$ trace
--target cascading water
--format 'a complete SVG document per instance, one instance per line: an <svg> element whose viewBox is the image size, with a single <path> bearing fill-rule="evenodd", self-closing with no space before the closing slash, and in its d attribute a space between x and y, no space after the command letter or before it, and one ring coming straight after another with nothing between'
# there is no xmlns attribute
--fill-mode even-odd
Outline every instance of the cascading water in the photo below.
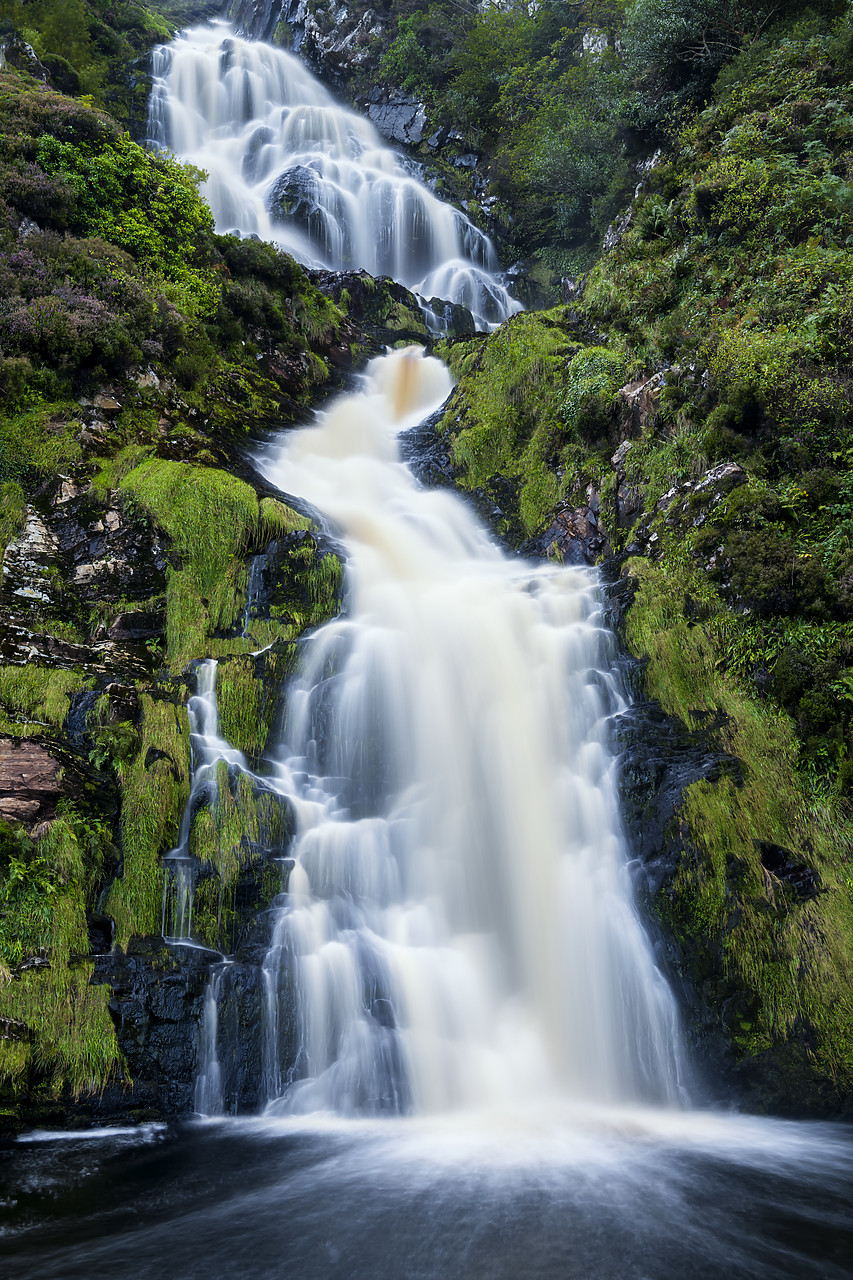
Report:
<svg viewBox="0 0 853 1280"><path fill-rule="evenodd" d="M226 22L192 29L154 54L154 83L149 112L149 139L207 172L204 190L219 229L276 241L305 264L334 270L364 269L376 276L389 275L426 299L446 299L466 306L481 326L498 323L520 308L495 277L497 263L492 243L462 213L441 201L409 174L367 121L340 106L294 54L237 37Z"/></svg>
<svg viewBox="0 0 853 1280"><path fill-rule="evenodd" d="M210 803L215 797L217 785L217 767L222 761L230 768L246 770L245 757L219 736L216 691L217 661L208 660L199 664L196 673L197 692L188 703L192 760L192 782L190 796L183 817L177 846L164 857L164 880L162 914L162 933L171 942L190 942L192 938L192 913L195 861L190 855L189 842L192 817L200 802Z"/></svg>
<svg viewBox="0 0 853 1280"><path fill-rule="evenodd" d="M296 820L288 891L264 963L263 1095L274 1112L438 1112L548 1094L609 1103L679 1101L682 1087L674 1003L635 912L618 817L607 725L624 704L615 669L612 637L601 625L594 575L581 570L507 560L457 496L421 489L398 459L397 434L440 404L451 387L446 367L409 349L373 361L359 393L347 396L258 462L268 478L323 510L346 541L350 598L348 614L320 629L306 644L301 674L289 692L287 744L266 786L289 798ZM292 1061L279 1058L280 991L295 992L299 1036ZM215 1039L207 1026L203 1081L218 1079Z"/></svg>

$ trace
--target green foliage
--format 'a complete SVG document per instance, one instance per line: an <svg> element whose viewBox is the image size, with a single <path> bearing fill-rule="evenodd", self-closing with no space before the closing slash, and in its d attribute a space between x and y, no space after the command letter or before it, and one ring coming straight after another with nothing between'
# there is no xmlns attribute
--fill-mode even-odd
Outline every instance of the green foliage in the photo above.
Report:
<svg viewBox="0 0 853 1280"><path fill-rule="evenodd" d="M91 686L91 682L74 671L46 668L30 664L25 667L15 666L0 666L0 731L15 736L28 736L40 729L57 730L61 728L69 712L69 700L73 694Z"/></svg>
<svg viewBox="0 0 853 1280"><path fill-rule="evenodd" d="M0 21L32 45L50 77L52 87L67 95L91 97L123 123L139 126L144 119L150 81L140 70L154 44L170 40L176 29L190 21L218 15L222 7L214 0L190 3L179 0L159 0L155 7L128 0L0 0Z"/></svg>
<svg viewBox="0 0 853 1280"><path fill-rule="evenodd" d="M142 149L127 136L107 131L92 143L66 142L49 134L40 139L35 160L48 176L61 180L75 195L74 223L86 235L99 237L128 251L139 260L157 263L172 279L186 280L188 267L202 264L209 251L209 239L213 231L212 214L199 195L198 186L205 175L168 157L156 157ZM202 282L198 277L191 277L197 289Z"/></svg>
<svg viewBox="0 0 853 1280"><path fill-rule="evenodd" d="M419 41L417 33L419 14L398 17L397 35L381 59L379 65L379 72L389 82L400 85L410 91L418 91L424 83L428 82L429 56Z"/></svg>
<svg viewBox="0 0 853 1280"><path fill-rule="evenodd" d="M118 1050L107 1008L108 989L90 986L92 972L86 922L86 907L110 844L103 826L68 808L33 841L21 831L0 823L0 1015L22 1028L22 1040L0 1055L0 1088L18 1091L36 1080L46 1081L55 1097L67 1086L74 1093L101 1088L118 1063ZM35 959L43 963L16 970L16 966Z"/></svg>
<svg viewBox="0 0 853 1280"><path fill-rule="evenodd" d="M626 82L613 46L623 19L624 2L591 0L581 6L558 0L533 5L524 0L465 9L448 0L412 5L403 0L391 0L390 19L376 73L387 83L418 95L428 105L433 123L462 136L459 149L487 154L503 232L526 255L538 250L552 257L589 252L592 237L603 229L628 197L630 186L623 125ZM608 48L585 54L582 37L591 29L599 32ZM459 173L448 168L447 179L451 189L459 185Z"/></svg>
<svg viewBox="0 0 853 1280"><path fill-rule="evenodd" d="M775 33L793 22L803 21L803 7L794 0L768 5L756 0L665 0L635 0L630 6L623 39L627 69L639 84L649 115L658 118L679 104L701 102L726 64L738 57L741 69L753 64L749 54L756 45L766 48L768 31ZM844 0L816 0L804 14L826 20L844 15Z"/></svg>
<svg viewBox="0 0 853 1280"><path fill-rule="evenodd" d="M567 427L588 441L595 442L607 429L611 415L613 398L617 390L626 380L628 366L624 354L611 348L591 346L581 349L571 360L568 366L563 411Z"/></svg>
<svg viewBox="0 0 853 1280"><path fill-rule="evenodd" d="M122 846L122 873L110 886L104 908L116 921L116 942L125 947L130 936L158 933L161 927L162 884L160 857L177 843L181 819L189 794L190 745L188 720L184 706L165 697L155 697L143 692L140 697L141 713L139 750L132 759L119 762L118 770L122 791L121 836Z"/></svg>
<svg viewBox="0 0 853 1280"><path fill-rule="evenodd" d="M670 557L666 564L630 561L640 589L627 619L630 648L649 659L646 676L649 693L691 729L710 713L717 745L740 762L740 782L696 783L686 791L679 819L688 850L673 881L663 892L657 909L684 944L698 989L724 1022L742 1056L771 1050L792 1067L803 1035L813 1037L813 1071L826 1078L834 1095L844 1094L853 1079L853 1045L850 1041L853 902L842 891L853 864L853 830L805 788L796 768L798 750L792 724L785 714L757 702L717 663L714 628L690 623L684 615L685 590L695 602L704 597L706 611L721 610L694 570ZM812 901L794 906L781 882L775 881L762 868L756 839L797 851L819 873L825 892ZM823 1100L837 1106L837 1096Z"/></svg>
<svg viewBox="0 0 853 1280"><path fill-rule="evenodd" d="M596 390L618 365L618 356L611 361L610 354L593 356L587 365L570 363L571 356L578 360L577 347L568 344L562 308L551 312L519 315L487 338L452 345L445 352L458 384L439 427L452 435L452 457L465 488L495 493L494 485L501 484L501 507L508 506L506 480L517 483L518 497L501 522L502 531L515 537L536 532L561 495L560 471L575 479L575 450L579 431L590 424L590 404L598 404ZM573 394L578 404L571 408Z"/></svg>

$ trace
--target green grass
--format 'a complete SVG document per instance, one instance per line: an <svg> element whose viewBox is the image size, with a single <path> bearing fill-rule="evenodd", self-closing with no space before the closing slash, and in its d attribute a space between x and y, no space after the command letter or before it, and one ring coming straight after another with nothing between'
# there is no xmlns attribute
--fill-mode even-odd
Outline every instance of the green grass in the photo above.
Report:
<svg viewBox="0 0 853 1280"><path fill-rule="evenodd" d="M19 835L2 879L0 922L0 1015L25 1028L22 1040L0 1042L0 1091L15 1095L39 1081L56 1097L66 1086L76 1095L101 1088L120 1061L116 1040L108 1010L109 990L91 984L92 968L86 922L86 903L100 867L92 851L102 838L100 830L68 813L53 821L34 844ZM12 971L16 963L35 955L48 960L49 968L33 968L16 975Z"/></svg>
<svg viewBox="0 0 853 1280"><path fill-rule="evenodd" d="M7 477L11 480L23 479L34 474L41 477L66 470L81 460L79 407L73 402L46 403L17 413L0 414L0 477Z"/></svg>
<svg viewBox="0 0 853 1280"><path fill-rule="evenodd" d="M73 671L45 668L33 665L23 666L0 666L0 731L15 736L30 736L46 729L50 731L60 730L67 716L72 695L84 689L92 687L92 681Z"/></svg>
<svg viewBox="0 0 853 1280"><path fill-rule="evenodd" d="M26 501L22 488L14 481L0 482L0 570L2 569L3 557L6 548L22 531L25 525L26 509Z"/></svg>
<svg viewBox="0 0 853 1280"><path fill-rule="evenodd" d="M587 395L580 376L573 378L572 361L580 349L571 343L565 309L559 308L551 312L519 314L489 337L437 348L447 360L458 384L438 429L452 434L452 458L463 488L491 493L497 480L501 485L502 505L511 507L505 522L498 522L501 533L533 533L540 527L572 481L577 481L578 423ZM514 485L518 495L508 503L505 481Z"/></svg>
<svg viewBox="0 0 853 1280"><path fill-rule="evenodd" d="M131 935L158 934L161 926L162 876L160 857L176 844L182 816L189 794L189 724L185 708L171 701L142 692L140 696L141 717L139 750L133 758L119 763L118 770L122 793L121 830L122 854L122 872L109 889L104 910L115 918L117 943L125 947ZM151 749L166 755L145 763Z"/></svg>
<svg viewBox="0 0 853 1280"><path fill-rule="evenodd" d="M697 782L687 789L676 818L686 849L677 873L654 905L686 949L688 967L702 994L724 1023L738 1052L746 1058L771 1049L784 1071L801 1071L804 1053L813 1080L801 1080L804 1109L814 1106L815 1077L835 1094L835 1106L853 1086L853 898L847 888L853 876L853 830L831 804L808 792L796 769L798 748L792 720L772 704L758 702L717 665L714 623L689 625L682 612L684 591L698 586L687 568L634 559L628 563L639 587L628 617L626 633L630 649L649 660L645 676L648 693L693 730L698 725L694 712L716 712L723 726L713 733L719 747L740 761L741 781ZM781 845L819 873L824 891L811 901L796 902L784 885L764 872L755 840Z"/></svg>

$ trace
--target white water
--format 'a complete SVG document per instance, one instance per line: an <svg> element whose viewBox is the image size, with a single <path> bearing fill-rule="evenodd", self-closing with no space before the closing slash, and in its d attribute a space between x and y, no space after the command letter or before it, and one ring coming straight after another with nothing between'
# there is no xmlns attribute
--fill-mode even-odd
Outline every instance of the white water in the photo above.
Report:
<svg viewBox="0 0 853 1280"><path fill-rule="evenodd" d="M605 1103L676 1103L683 1096L675 1006L635 911L619 822L608 722L625 704L613 667L613 639L601 624L595 577L590 572L509 560L498 551L458 496L421 489L398 459L397 433L440 405L451 386L446 367L411 350L374 360L358 394L341 397L312 427L292 434L259 462L269 479L322 509L345 540L350 597L347 615L322 627L306 646L302 675L289 694L288 740L269 785L291 799L298 823L289 888L263 969L266 1025L264 1095L277 1113L437 1112L551 1096ZM295 1066L277 1060L279 999L295 983L300 1045ZM218 1078L208 1047L200 1095L218 1112L207 1085ZM212 727L208 760L226 752Z"/></svg>
<svg viewBox="0 0 853 1280"><path fill-rule="evenodd" d="M426 299L437 297L466 305L481 326L497 323L521 308L495 278L497 263L491 242L463 214L438 199L407 172L366 119L341 107L296 56L267 45L238 38L226 22L194 28L155 52L149 131L151 140L208 173L203 189L221 232L234 230L278 242L304 264L335 270L364 269L376 276L389 275ZM272 199L273 190L284 174L286 215Z"/></svg>
<svg viewBox="0 0 853 1280"><path fill-rule="evenodd" d="M199 663L196 673L196 694L188 701L192 774L190 797L185 809L176 847L164 856L164 881L162 911L162 934L170 942L192 942L192 914L195 860L190 855L189 840L192 817L200 803L214 804L216 796L218 766L222 761L230 768L246 771L247 765L244 755L219 735L216 683L217 663L214 659Z"/></svg>

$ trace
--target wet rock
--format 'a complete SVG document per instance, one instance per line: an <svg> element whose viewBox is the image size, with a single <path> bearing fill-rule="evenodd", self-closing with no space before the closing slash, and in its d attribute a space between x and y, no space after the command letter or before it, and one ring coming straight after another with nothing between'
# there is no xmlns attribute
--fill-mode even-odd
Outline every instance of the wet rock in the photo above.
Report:
<svg viewBox="0 0 853 1280"><path fill-rule="evenodd" d="M294 6L285 0L235 0L228 9L228 15L235 24L239 33L257 40L269 40L278 24Z"/></svg>
<svg viewBox="0 0 853 1280"><path fill-rule="evenodd" d="M437 332L452 338L462 337L476 332L476 325L469 309L461 304L437 298L430 298L426 305L431 314L430 325Z"/></svg>
<svg viewBox="0 0 853 1280"><path fill-rule="evenodd" d="M282 172L273 184L267 196L267 208L273 217L284 218L308 232L312 229L312 221L317 223L316 231L320 231L320 224L322 217L317 205L318 176L313 170L303 165L296 165Z"/></svg>
<svg viewBox="0 0 853 1280"><path fill-rule="evenodd" d="M0 736L0 818L6 821L20 822L30 827L52 816L59 800L65 792L62 765L45 746L32 739L14 739Z"/></svg>
<svg viewBox="0 0 853 1280"><path fill-rule="evenodd" d="M606 534L599 526L596 513L591 507L582 508L565 505L557 508L553 520L546 530L525 544L521 551L525 554L541 556L571 565L591 565L610 555L610 545Z"/></svg>
<svg viewBox="0 0 853 1280"><path fill-rule="evenodd" d="M118 1042L134 1085L126 1104L138 1106L140 1096L166 1116L192 1112L194 1083L198 1065L199 1023L211 965L222 961L218 953L191 947L168 948L160 938L133 939L125 953L97 956L93 983L111 985L110 1013L116 1026Z"/></svg>
<svg viewBox="0 0 853 1280"><path fill-rule="evenodd" d="M388 140L404 145L417 146L422 142L427 117L424 104L404 93L392 92L385 101L377 100L369 102L368 117L380 134Z"/></svg>
<svg viewBox="0 0 853 1280"><path fill-rule="evenodd" d="M617 394L620 410L620 439L639 436L652 427L659 411L660 394L666 382L666 371L659 371L649 377L635 380L622 387Z"/></svg>
<svg viewBox="0 0 853 1280"><path fill-rule="evenodd" d="M616 737L620 750L620 793L625 824L632 852L642 867L645 896L650 902L675 874L682 858L682 846L673 824L684 790L698 780L716 781L725 776L740 778L740 766L736 760L713 743L708 725L690 731L676 719L665 714L658 704L650 701L636 701L618 720ZM631 663L631 670L639 676L639 664Z"/></svg>
<svg viewBox="0 0 853 1280"><path fill-rule="evenodd" d="M376 351L401 343L426 343L430 336L423 312L414 294L388 277L373 278L365 272L324 272L310 272L311 280L321 291L345 308L352 321L356 324Z"/></svg>

